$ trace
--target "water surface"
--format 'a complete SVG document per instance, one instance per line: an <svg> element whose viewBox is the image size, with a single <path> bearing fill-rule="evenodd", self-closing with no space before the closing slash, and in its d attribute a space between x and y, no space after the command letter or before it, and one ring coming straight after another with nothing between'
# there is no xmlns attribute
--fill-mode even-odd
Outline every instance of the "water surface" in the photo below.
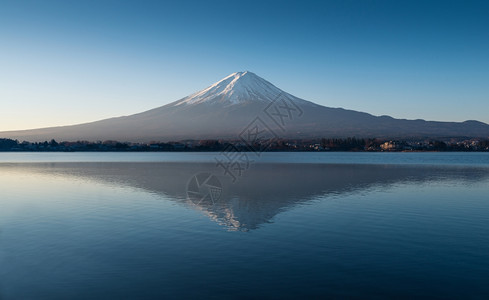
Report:
<svg viewBox="0 0 489 300"><path fill-rule="evenodd" d="M488 297L489 259L489 178L488 155L420 153L387 153L335 153L330 156L318 153L269 153L259 158L234 182L215 165L215 153L189 153L140 155L136 154L24 154L0 153L0 299L76 299L99 298L153 299L164 298L297 298L301 297L396 298L484 298ZM223 190L215 197L195 198L187 193L194 174L215 174Z"/></svg>
<svg viewBox="0 0 489 300"><path fill-rule="evenodd" d="M405 164L467 165L489 166L489 153L485 152L406 152L282 152L267 152L256 154L252 152L244 152L250 161L265 163L303 163L326 164ZM51 162L183 162L187 163L208 162L215 163L216 159L223 156L218 152L143 152L139 153L129 152L35 152L0 152L0 163Z"/></svg>

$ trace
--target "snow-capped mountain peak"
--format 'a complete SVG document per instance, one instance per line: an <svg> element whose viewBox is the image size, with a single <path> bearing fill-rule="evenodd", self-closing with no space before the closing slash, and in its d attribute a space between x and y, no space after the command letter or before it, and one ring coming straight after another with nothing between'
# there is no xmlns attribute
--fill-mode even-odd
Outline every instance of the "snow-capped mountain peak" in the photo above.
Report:
<svg viewBox="0 0 489 300"><path fill-rule="evenodd" d="M388 117L377 117L366 113L338 108L325 107L284 92L269 82L250 72L234 73L205 89L182 99L153 109L132 115L107 119L89 123L68 126L19 131L0 132L0 137L37 142L54 139L64 141L88 140L86 141L111 140L138 142L215 139L223 139L252 141L257 138L274 136L293 139L314 139L326 137L374 137L394 139L465 137L487 138L489 134L489 124L471 121L462 123L448 122L433 122L418 120L401 120Z"/></svg>
<svg viewBox="0 0 489 300"><path fill-rule="evenodd" d="M281 94L287 94L266 80L249 71L233 73L205 89L202 90L182 99L174 104L175 106L206 103L213 104L217 103L226 105L230 105L253 101L268 102L272 101Z"/></svg>

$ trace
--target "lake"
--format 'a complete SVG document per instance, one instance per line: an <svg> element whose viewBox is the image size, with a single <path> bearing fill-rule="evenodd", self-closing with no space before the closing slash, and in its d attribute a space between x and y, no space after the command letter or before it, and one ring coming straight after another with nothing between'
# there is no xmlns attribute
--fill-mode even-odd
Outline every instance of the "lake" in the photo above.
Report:
<svg viewBox="0 0 489 300"><path fill-rule="evenodd" d="M259 155L251 153L0 153L0 299L209 299L384 298L488 299L489 293L489 153L263 153Z"/></svg>

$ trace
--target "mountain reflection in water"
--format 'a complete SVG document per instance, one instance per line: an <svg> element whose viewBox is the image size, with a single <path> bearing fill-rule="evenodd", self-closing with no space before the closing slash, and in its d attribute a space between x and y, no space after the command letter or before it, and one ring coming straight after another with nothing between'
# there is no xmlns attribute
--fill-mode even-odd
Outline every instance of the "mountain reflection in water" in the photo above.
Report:
<svg viewBox="0 0 489 300"><path fill-rule="evenodd" d="M51 163L49 164L5 164L0 167L0 171L10 169L39 174L56 175L139 189L165 197L171 200L197 209L229 230L247 231L257 229L264 223L269 223L276 215L293 207L321 197L332 197L347 193L355 193L383 189L396 184L408 183L412 184L452 180L457 181L476 182L486 179L489 175L488 168L436 166L382 165L300 164L255 164L233 183L229 177L223 175L221 170L211 163ZM222 187L222 193L211 202L208 197L201 201L195 201L187 195L187 186L192 177L202 173L215 174Z"/></svg>

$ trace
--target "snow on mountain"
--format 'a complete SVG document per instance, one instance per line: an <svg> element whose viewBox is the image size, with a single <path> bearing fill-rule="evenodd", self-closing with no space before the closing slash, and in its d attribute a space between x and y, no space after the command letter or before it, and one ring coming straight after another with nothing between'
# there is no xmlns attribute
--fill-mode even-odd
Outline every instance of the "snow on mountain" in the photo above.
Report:
<svg viewBox="0 0 489 300"><path fill-rule="evenodd" d="M173 106L177 106L193 104L202 104L200 103L230 105L248 102L251 101L266 102L270 102L274 100L279 96L291 99L296 98L291 95L283 91L264 79L249 71L233 73L205 89L201 90L174 103Z"/></svg>
<svg viewBox="0 0 489 300"><path fill-rule="evenodd" d="M236 72L204 89L182 99L154 109L128 116L118 117L84 124L19 131L0 132L0 137L31 141L42 141L54 139L61 141L72 141L81 140L96 141L113 140L135 142L143 142L194 139L239 139L245 130L252 128L282 138L358 137L401 138L464 137L489 137L489 125L479 122L435 122L420 120L406 120L383 116L379 117L366 113L338 108L325 107L296 97L283 91L264 79L251 72ZM257 128L255 124L262 124L263 128Z"/></svg>

